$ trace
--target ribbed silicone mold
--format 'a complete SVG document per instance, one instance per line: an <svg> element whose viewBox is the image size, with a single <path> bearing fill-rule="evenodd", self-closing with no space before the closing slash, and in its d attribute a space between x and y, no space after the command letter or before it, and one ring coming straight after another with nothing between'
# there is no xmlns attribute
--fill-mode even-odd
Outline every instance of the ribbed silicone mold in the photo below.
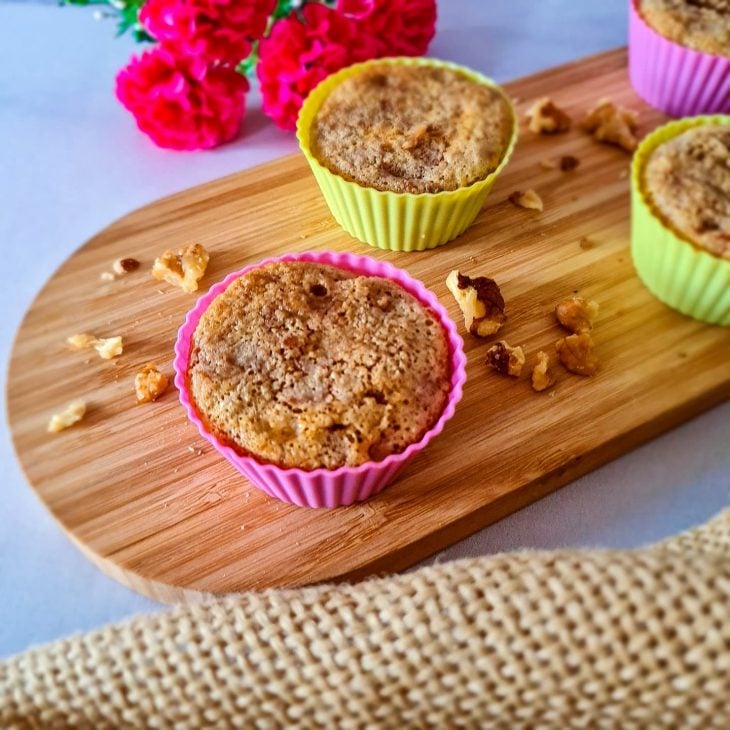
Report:
<svg viewBox="0 0 730 730"><path fill-rule="evenodd" d="M702 52L685 47L663 36L651 27L641 16L636 6L636 0L629 0L629 76L634 89L646 102L672 116L678 117L702 114L730 113L730 58Z"/></svg>
<svg viewBox="0 0 730 730"><path fill-rule="evenodd" d="M427 446L430 441L443 430L445 424L453 415L466 379L466 360L463 350L463 342L454 323L436 297L419 281L388 263L348 253L324 252L307 252L268 259L230 274L201 297L187 316L179 331L175 349L175 384L188 417L207 441L258 488L280 500L302 506L333 508L364 500L378 493L394 479L401 468ZM208 431L195 409L188 390L187 372L192 336L200 318L211 302L235 280L252 269L280 261L304 261L325 264L362 274L390 279L402 287L435 313L447 336L451 369L450 390L444 409L433 427L416 443L409 445L402 453L388 455L384 460L330 470L322 468L309 471L295 468L283 468L240 454Z"/></svg>
<svg viewBox="0 0 730 730"><path fill-rule="evenodd" d="M309 94L300 111L297 124L297 135L300 145L335 220L350 234L365 243L379 248L397 251L420 251L442 245L464 232L478 214L497 176L508 162L517 138L517 119L512 103L502 89L490 79L462 66L442 61L422 58L389 58L369 61L345 68L326 78ZM348 181L324 167L312 154L310 143L310 128L315 116L325 99L338 84L375 64L422 66L452 69L478 83L486 85L498 91L508 104L512 120L512 134L499 166L491 174L467 187L438 193L410 194L381 191Z"/></svg>
<svg viewBox="0 0 730 730"><path fill-rule="evenodd" d="M632 161L631 218L631 248L634 265L642 281L655 296L667 305L699 320L715 324L730 325L730 261L716 256L681 238L663 222L653 209L642 188L642 171L651 152L662 143L692 127L709 123L730 125L730 116L717 115L694 117L671 122L656 129L641 142Z"/></svg>

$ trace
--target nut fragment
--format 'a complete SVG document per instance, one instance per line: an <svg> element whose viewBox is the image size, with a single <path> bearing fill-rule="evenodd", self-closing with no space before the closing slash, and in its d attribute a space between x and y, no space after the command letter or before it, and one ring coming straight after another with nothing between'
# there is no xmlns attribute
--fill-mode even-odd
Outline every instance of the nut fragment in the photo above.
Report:
<svg viewBox="0 0 730 730"><path fill-rule="evenodd" d="M504 312L505 304L499 288L495 281L487 277L477 277L473 279L453 269L447 277L446 282L447 287L456 300L464 316L466 329L473 335L485 337L496 333L506 319Z"/></svg>
<svg viewBox="0 0 730 730"><path fill-rule="evenodd" d="M80 350L92 347L96 350L103 359L111 359L122 354L123 350L123 344L122 337L118 336L107 338L98 338L92 335L86 334L78 334L67 338L67 343L73 350Z"/></svg>
<svg viewBox="0 0 730 730"><path fill-rule="evenodd" d="M509 201L519 207L534 210L543 211L543 201L534 189L529 189L523 192L521 191L516 191L509 196Z"/></svg>
<svg viewBox="0 0 730 730"><path fill-rule="evenodd" d="M103 271L102 273L101 271L100 277L101 281L109 282L110 281L114 281L116 278L115 274L111 272L107 271Z"/></svg>
<svg viewBox="0 0 730 730"><path fill-rule="evenodd" d="M599 305L594 301L588 300L579 296L573 296L564 300L557 305L555 309L555 314L558 321L563 327L573 333L589 332L592 328L592 324L598 313Z"/></svg>
<svg viewBox="0 0 730 730"><path fill-rule="evenodd" d="M152 270L153 277L159 281L164 280L181 288L188 293L196 291L198 287L198 281L204 276L209 260L209 254L201 244L192 244L182 249L176 254L169 249L161 256L155 259Z"/></svg>
<svg viewBox="0 0 730 730"><path fill-rule="evenodd" d="M144 367L136 374L134 383L137 403L144 403L154 401L164 393L169 384L169 380L167 376L162 373L152 364L149 364Z"/></svg>
<svg viewBox="0 0 730 730"><path fill-rule="evenodd" d="M539 161L540 167L545 170L549 170L556 169L559 163L555 158L544 158Z"/></svg>
<svg viewBox="0 0 730 730"><path fill-rule="evenodd" d="M580 163L579 159L574 156L570 155L565 155L560 158L560 169L564 172L572 171L578 167Z"/></svg>
<svg viewBox="0 0 730 730"><path fill-rule="evenodd" d="M126 258L121 258L115 261L112 267L114 272L120 276L134 271L140 267L140 262L136 259L128 257Z"/></svg>
<svg viewBox="0 0 730 730"><path fill-rule="evenodd" d="M617 107L608 97L598 101L594 109L589 112L582 124L583 128L593 136L596 141L617 146L627 152L632 152L636 149L638 142L633 133L637 125L638 114L634 111L623 107Z"/></svg>
<svg viewBox="0 0 730 730"><path fill-rule="evenodd" d="M586 332L568 336L557 341L555 346L561 363L570 372L581 375L589 376L595 373L598 367L598 361L593 351L594 344L590 335Z"/></svg>
<svg viewBox="0 0 730 730"><path fill-rule="evenodd" d="M70 403L61 411L50 418L47 428L48 432L53 433L57 433L71 426L81 420L85 414L86 410L86 403L82 400L75 400Z"/></svg>
<svg viewBox="0 0 730 730"><path fill-rule="evenodd" d="M555 382L555 377L550 368L549 356L543 351L537 352L537 362L533 368L531 378L532 388L536 391L541 392L553 386Z"/></svg>
<svg viewBox="0 0 730 730"><path fill-rule="evenodd" d="M537 134L552 134L566 131L570 128L572 120L569 115L555 105L549 97L542 97L534 102L534 103L527 113L529 121L529 130Z"/></svg>
<svg viewBox="0 0 730 730"><path fill-rule="evenodd" d="M502 374L516 377L520 377L525 361L525 356L522 347L510 347L505 340L500 340L491 346L486 353L486 364Z"/></svg>

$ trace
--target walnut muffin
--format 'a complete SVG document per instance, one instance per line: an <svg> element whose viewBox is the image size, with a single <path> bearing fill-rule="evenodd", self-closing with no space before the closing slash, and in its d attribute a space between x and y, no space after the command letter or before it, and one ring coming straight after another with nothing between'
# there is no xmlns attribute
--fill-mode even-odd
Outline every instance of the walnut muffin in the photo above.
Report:
<svg viewBox="0 0 730 730"><path fill-rule="evenodd" d="M366 187L398 193L433 193L455 190L485 178L498 167L508 147L512 132L513 120L508 102L498 90L471 80L457 71L441 67L376 64L341 83L326 98L313 120L311 141L312 151L317 160L332 172Z"/></svg>
<svg viewBox="0 0 730 730"><path fill-rule="evenodd" d="M643 187L650 203L661 218L682 237L720 258L730 259L730 125L708 124L691 128L658 146L652 153L645 166L643 177Z"/></svg>
<svg viewBox="0 0 730 730"><path fill-rule="evenodd" d="M638 10L647 23L663 36L681 45L699 51L719 55L730 56L730 0L636 0Z"/></svg>
<svg viewBox="0 0 730 730"><path fill-rule="evenodd" d="M435 315L401 287L387 279L358 275L338 268L306 262L279 262L254 269L233 282L205 311L193 334L187 375L193 403L203 421L215 435L241 453L282 467L333 468L380 460L418 441L440 416L450 389L449 352L446 335Z"/></svg>

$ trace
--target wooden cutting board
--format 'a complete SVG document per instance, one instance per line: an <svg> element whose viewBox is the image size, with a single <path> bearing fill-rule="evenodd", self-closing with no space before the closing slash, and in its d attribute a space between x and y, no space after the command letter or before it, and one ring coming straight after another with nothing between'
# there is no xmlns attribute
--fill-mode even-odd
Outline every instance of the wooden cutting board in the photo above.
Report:
<svg viewBox="0 0 730 730"><path fill-rule="evenodd" d="M652 298L636 278L629 253L629 155L597 143L577 128L561 136L537 138L522 125L520 143L473 226L456 241L428 253L395 254L370 248L348 237L334 222L302 157L295 155L179 193L124 216L81 247L46 284L23 321L12 355L8 381L8 415L17 453L30 484L67 534L103 571L136 590L163 601L196 600L204 593L224 593L356 577L401 569L525 505L728 397L730 390L730 330L702 324L674 312ZM488 370L483 362L488 344L467 335L468 377L463 399L447 429L379 496L361 505L329 511L290 507L258 492L202 440L187 421L173 388L157 403L136 406L133 389L134 372L152 360L171 373L172 349L178 326L196 297L150 279L149 270L155 255L195 240L212 252L203 290L232 270L274 254L311 249L345 249L389 260L427 283L464 329L459 313L443 282L450 269L495 277L503 289L509 319L500 336L525 348L530 364L539 348L551 352L560 332L551 315L555 303L575 291L594 299L602 306L595 332L601 371L590 380L560 372L557 387L543 395L532 392L528 379L510 380ZM640 111L640 135L663 121L663 116L642 103L629 87L624 49L582 60L508 84L522 117L532 99L548 94L577 120L601 95ZM124 355L112 362L64 349L65 337L79 332L124 336ZM45 433L49 414L78 396L91 404L84 422L56 436ZM542 213L515 208L506 199L511 192L531 186L540 192L546 208ZM115 282L102 283L100 275L117 257L136 257L143 269ZM574 172L541 169L540 160L569 154L581 161Z"/></svg>

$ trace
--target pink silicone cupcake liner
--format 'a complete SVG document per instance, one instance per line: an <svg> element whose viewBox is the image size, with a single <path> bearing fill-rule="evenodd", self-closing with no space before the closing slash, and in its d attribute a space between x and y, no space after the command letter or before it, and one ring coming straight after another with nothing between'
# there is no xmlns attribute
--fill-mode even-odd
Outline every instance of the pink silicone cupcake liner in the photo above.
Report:
<svg viewBox="0 0 730 730"><path fill-rule="evenodd" d="M677 117L716 113L726 113L730 111L730 58L702 52L687 48L664 37L650 26L641 16L636 6L636 0L629 0L629 76L634 89L646 102L670 115Z"/></svg>
<svg viewBox="0 0 730 730"><path fill-rule="evenodd" d="M463 350L463 342L454 323L436 297L420 282L394 266L368 257L336 252L306 252L267 259L230 274L199 299L179 330L175 350L175 384L188 417L207 441L258 488L278 499L301 506L333 508L364 500L378 493L395 478L401 468L427 446L430 441L443 430L445 424L453 415L466 379L466 360ZM304 261L329 265L366 275L386 278L398 284L435 313L446 334L450 353L451 386L445 407L436 423L418 442L410 445L402 453L392 454L379 462L367 462L359 466L330 469L321 468L309 471L296 468L284 468L241 455L208 431L192 405L187 382L187 371L192 335L203 313L214 299L236 279L255 268L280 261Z"/></svg>

